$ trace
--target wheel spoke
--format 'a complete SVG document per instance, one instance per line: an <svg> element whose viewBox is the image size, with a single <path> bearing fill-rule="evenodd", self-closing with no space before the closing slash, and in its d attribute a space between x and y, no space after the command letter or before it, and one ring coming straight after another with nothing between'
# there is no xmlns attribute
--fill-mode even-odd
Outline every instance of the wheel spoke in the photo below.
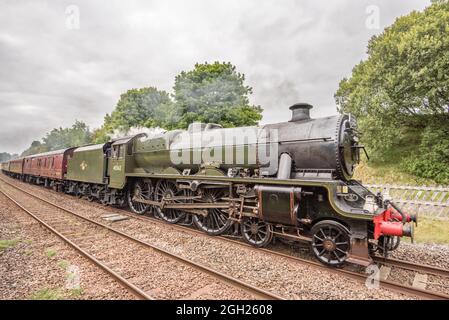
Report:
<svg viewBox="0 0 449 320"><path fill-rule="evenodd" d="M340 260L341 262L340 258L335 251L332 251L332 252L340 263Z"/></svg>
<svg viewBox="0 0 449 320"><path fill-rule="evenodd" d="M334 242L335 241L336 241L339 236L341 235L341 231L338 230L338 231L337 235L332 238Z"/></svg>
<svg viewBox="0 0 449 320"><path fill-rule="evenodd" d="M323 229L320 229L320 231L324 238L325 238L328 236L324 233Z"/></svg>
<svg viewBox="0 0 449 320"><path fill-rule="evenodd" d="M216 212L217 217L219 220L221 224L221 225L225 225L226 224L226 220L227 220L225 215L221 212L222 211L217 209Z"/></svg>
<svg viewBox="0 0 449 320"><path fill-rule="evenodd" d="M213 212L209 214L211 222L212 228L215 229L218 227L218 221L214 213Z"/></svg>

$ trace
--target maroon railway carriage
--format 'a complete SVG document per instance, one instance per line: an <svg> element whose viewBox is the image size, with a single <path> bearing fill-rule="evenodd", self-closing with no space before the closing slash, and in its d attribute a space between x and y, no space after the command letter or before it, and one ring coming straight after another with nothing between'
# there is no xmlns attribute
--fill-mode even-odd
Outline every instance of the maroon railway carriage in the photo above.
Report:
<svg viewBox="0 0 449 320"><path fill-rule="evenodd" d="M20 158L20 159L11 160L9 163L9 174L14 177L18 178L22 177L23 173L23 166L24 158Z"/></svg>
<svg viewBox="0 0 449 320"><path fill-rule="evenodd" d="M75 148L69 148L25 157L23 167L23 174L26 181L33 182L40 184L44 184L47 186L57 186L64 178L67 172L67 158L72 155Z"/></svg>

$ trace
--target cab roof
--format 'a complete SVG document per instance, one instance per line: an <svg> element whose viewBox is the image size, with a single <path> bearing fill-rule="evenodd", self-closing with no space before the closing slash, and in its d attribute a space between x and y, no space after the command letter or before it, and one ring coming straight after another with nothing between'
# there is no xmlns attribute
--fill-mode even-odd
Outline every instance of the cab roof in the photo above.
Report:
<svg viewBox="0 0 449 320"><path fill-rule="evenodd" d="M145 133L140 133L135 135L119 138L117 139L112 141L112 145L115 146L113 145L125 144L136 138L141 138L139 137L147 136L147 134Z"/></svg>

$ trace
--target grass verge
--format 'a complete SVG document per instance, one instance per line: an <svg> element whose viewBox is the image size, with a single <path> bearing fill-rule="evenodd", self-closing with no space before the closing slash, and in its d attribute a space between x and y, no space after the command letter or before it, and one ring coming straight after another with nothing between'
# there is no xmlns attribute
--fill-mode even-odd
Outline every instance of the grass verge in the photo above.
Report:
<svg viewBox="0 0 449 320"><path fill-rule="evenodd" d="M444 244L449 245L449 220L444 220L425 217L420 216L419 218L418 225L415 229L415 235L414 240L418 243L423 243Z"/></svg>
<svg viewBox="0 0 449 320"><path fill-rule="evenodd" d="M430 179L420 178L404 172L400 169L398 163L385 163L381 164L372 162L369 163L362 161L355 169L354 179L360 180L365 184L379 184L402 185L436 186L438 184L434 181Z"/></svg>

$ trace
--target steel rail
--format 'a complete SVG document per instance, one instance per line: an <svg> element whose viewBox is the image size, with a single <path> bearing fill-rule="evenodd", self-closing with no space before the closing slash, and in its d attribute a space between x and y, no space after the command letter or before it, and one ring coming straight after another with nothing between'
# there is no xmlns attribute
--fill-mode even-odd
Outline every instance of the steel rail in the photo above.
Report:
<svg viewBox="0 0 449 320"><path fill-rule="evenodd" d="M413 271L421 272L438 276L449 277L449 270L438 267L422 264L412 262L408 261L391 258L386 258L375 256L374 255L373 260L378 263L392 266L407 269Z"/></svg>
<svg viewBox="0 0 449 320"><path fill-rule="evenodd" d="M152 297L139 288L127 280L110 268L98 260L93 256L84 250L62 234L38 217L29 210L24 207L10 196L0 189L0 193L2 194L12 202L23 211L25 212L38 222L38 223L46 228L53 233L70 246L97 266L107 273L123 286L129 291L133 293L137 298L148 300L156 300Z"/></svg>
<svg viewBox="0 0 449 320"><path fill-rule="evenodd" d="M169 228L173 230L184 230L190 233L214 239L218 238L227 242L231 243L254 250L266 252L267 254L288 259L295 262L315 267L332 272L337 273L361 282L366 283L369 276L364 274L347 270L333 268L314 261L309 260L282 253L266 248L256 248L246 243L223 236L210 236L201 231L186 226L173 224L168 224L163 221L152 217L133 214L122 209L114 208L132 218L144 221L150 221ZM421 289L386 280L379 280L379 286L383 288L392 290L396 292L412 295L427 299L449 300L449 295L445 294ZM33 196L34 195L25 190L6 181L2 178L0 178L2 180L6 183L20 190ZM424 266L430 269L435 268L431 266Z"/></svg>
<svg viewBox="0 0 449 320"><path fill-rule="evenodd" d="M262 251L274 256L285 258L295 262L308 265L332 272L339 273L344 276L354 279L365 284L369 276L367 275L347 270L329 267L317 262L282 253L266 248L255 248L252 246L239 240L231 239L225 236L210 236L201 231L186 226L173 224L168 224L163 221L152 217L133 214L121 209L116 208L116 209L131 217L144 221L150 221L169 228L173 230L184 230L193 234L215 239L218 238L224 241L248 248L252 250ZM445 294L421 289L386 280L379 280L379 286L383 288L392 290L396 292L412 295L427 299L449 300L449 295ZM435 267L423 265L423 269L432 270L436 273L437 272ZM441 269L441 273L447 276L448 270ZM392 258L387 261L391 262Z"/></svg>
<svg viewBox="0 0 449 320"><path fill-rule="evenodd" d="M266 300L285 300L285 298L252 285L238 279L214 270L213 269L195 262L189 259L181 257L180 255L174 254L153 244L137 239L129 235L109 226L86 217L79 214L40 197L12 184L0 177L0 179L5 183L30 196L75 216L89 222L107 229L112 232L146 247L150 248L170 258L174 259L212 276L222 282L247 292L259 299ZM18 203L13 200L16 204Z"/></svg>

